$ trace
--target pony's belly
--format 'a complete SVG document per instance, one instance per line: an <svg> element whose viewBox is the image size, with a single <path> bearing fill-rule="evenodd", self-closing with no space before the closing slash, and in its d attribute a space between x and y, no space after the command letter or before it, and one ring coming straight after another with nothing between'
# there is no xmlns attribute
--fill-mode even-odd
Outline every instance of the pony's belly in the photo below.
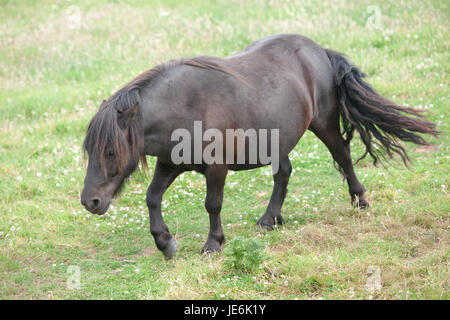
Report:
<svg viewBox="0 0 450 320"><path fill-rule="evenodd" d="M239 164L229 165L229 170L237 171L241 171L254 169L266 166L271 164L265 164L260 163L256 164Z"/></svg>

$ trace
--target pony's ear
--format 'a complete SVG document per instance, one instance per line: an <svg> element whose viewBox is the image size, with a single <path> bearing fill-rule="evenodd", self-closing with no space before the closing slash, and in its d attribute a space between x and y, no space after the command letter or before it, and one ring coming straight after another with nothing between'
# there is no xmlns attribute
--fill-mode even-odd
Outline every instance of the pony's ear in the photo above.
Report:
<svg viewBox="0 0 450 320"><path fill-rule="evenodd" d="M117 120L120 128L125 129L129 128L130 123L136 119L138 111L138 102L136 102L134 106L123 111L117 110L118 115L117 116Z"/></svg>

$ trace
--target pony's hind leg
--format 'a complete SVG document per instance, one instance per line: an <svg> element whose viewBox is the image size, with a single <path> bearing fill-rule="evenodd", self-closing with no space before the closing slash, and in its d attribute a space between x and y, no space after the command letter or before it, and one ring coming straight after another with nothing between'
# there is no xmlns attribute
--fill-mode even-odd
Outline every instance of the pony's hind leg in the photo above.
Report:
<svg viewBox="0 0 450 320"><path fill-rule="evenodd" d="M281 215L281 208L285 198L287 191L287 187L292 170L291 163L288 156L280 161L279 168L278 172L273 176L274 182L274 186L270 201L265 213L258 221L256 224L268 230L273 230L277 224L281 225L283 223L283 219Z"/></svg>
<svg viewBox="0 0 450 320"><path fill-rule="evenodd" d="M326 145L334 159L342 170L343 174L347 181L351 198L352 204L363 209L369 206L368 202L365 200L364 195L365 189L356 176L352 161L349 142L345 141L340 132L339 125L339 115L337 111L329 119L320 121L320 125L315 122L312 123L309 129L314 132L317 137Z"/></svg>

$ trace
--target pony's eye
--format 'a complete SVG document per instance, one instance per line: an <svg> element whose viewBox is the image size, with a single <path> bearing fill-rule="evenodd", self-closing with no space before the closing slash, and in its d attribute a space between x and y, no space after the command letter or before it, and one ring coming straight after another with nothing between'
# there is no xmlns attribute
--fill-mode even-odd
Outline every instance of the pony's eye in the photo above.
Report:
<svg viewBox="0 0 450 320"><path fill-rule="evenodd" d="M108 157L113 157L114 155L114 150L109 150L108 153Z"/></svg>

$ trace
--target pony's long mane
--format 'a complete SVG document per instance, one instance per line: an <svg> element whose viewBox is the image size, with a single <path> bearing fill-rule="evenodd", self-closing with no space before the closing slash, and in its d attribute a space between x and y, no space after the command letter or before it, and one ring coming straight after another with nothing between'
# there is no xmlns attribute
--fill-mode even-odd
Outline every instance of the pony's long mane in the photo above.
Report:
<svg viewBox="0 0 450 320"><path fill-rule="evenodd" d="M105 155L109 148L113 148L119 172L123 173L131 157L137 165L139 159L143 167L147 167L145 155L142 155L144 144L144 137L141 111L139 106L135 118L130 122L126 132L121 129L118 122L118 114L125 112L139 104L140 98L140 91L159 75L165 71L180 65L188 65L194 67L222 72L239 79L239 74L225 66L224 60L216 58L206 57L195 57L186 59L172 60L147 71L143 72L101 104L99 110L92 119L88 127L83 146L84 151L91 155L95 154L99 161L100 167L106 177Z"/></svg>

